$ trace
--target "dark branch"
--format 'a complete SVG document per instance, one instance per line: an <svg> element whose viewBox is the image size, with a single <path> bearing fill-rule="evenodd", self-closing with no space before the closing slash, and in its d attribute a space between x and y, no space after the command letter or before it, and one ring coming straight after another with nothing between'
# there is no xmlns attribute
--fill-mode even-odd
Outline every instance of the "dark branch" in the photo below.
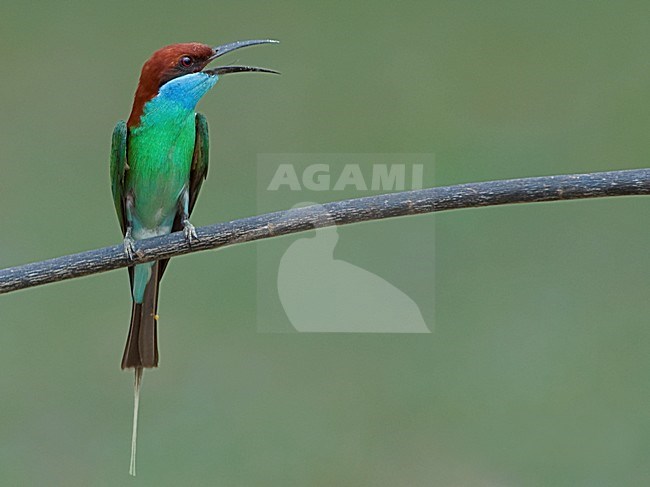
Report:
<svg viewBox="0 0 650 487"><path fill-rule="evenodd" d="M426 189L366 197L283 211L197 228L198 238L189 248L181 232L140 241L135 244L136 256L131 262L125 255L122 244L0 270L0 294L44 284L112 270L134 264L283 235L305 231L318 227L341 225L373 220L456 209L509 204L631 195L650 195L650 169L633 170L495 181Z"/></svg>

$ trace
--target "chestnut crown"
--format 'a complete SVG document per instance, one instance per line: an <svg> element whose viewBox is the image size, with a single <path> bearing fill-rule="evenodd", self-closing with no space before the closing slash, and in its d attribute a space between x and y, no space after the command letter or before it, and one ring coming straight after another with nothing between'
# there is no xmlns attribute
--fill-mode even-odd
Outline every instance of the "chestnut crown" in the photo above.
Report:
<svg viewBox="0 0 650 487"><path fill-rule="evenodd" d="M186 75L203 71L210 62L223 55L234 50L254 45L275 43L279 41L268 40L259 40L239 41L215 47L200 43L179 43L166 46L156 51L143 65L138 86L135 94L133 106L128 122L128 126L132 127L138 124L146 103L158 94L159 89L166 83L176 78ZM266 72L280 74L274 71L261 68L246 66L224 66L204 71L209 75L216 75L239 72Z"/></svg>

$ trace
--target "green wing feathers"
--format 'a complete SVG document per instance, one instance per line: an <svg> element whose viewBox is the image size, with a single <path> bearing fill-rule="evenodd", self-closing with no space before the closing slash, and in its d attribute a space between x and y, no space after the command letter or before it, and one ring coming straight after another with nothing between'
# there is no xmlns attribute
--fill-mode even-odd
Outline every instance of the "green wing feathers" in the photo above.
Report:
<svg viewBox="0 0 650 487"><path fill-rule="evenodd" d="M121 120L117 124L113 132L110 165L111 187L115 207L123 234L126 232L126 218L124 204L124 182L126 171L128 170L127 157L127 126L125 121Z"/></svg>
<svg viewBox="0 0 650 487"><path fill-rule="evenodd" d="M207 175L209 159L209 137L207 120L203 114L197 113L195 121L196 123L196 137L191 169L190 171L189 192L190 201L189 204L189 212L191 214L200 190L201 186Z"/></svg>

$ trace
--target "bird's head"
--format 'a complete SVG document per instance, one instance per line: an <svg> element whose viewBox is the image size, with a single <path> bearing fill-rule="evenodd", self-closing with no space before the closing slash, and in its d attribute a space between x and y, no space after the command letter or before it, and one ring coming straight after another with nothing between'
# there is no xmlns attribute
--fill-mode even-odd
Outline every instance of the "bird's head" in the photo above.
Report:
<svg viewBox="0 0 650 487"><path fill-rule="evenodd" d="M275 71L263 68L248 66L223 66L207 69L211 62L225 54L244 47L262 44L278 43L274 40L249 40L235 42L215 47L199 43L182 43L166 46L153 53L143 66L131 113L128 122L129 128L138 125L146 103L158 95L168 96L185 105L193 108L201 97L215 84L220 75L239 72L261 72L279 74Z"/></svg>

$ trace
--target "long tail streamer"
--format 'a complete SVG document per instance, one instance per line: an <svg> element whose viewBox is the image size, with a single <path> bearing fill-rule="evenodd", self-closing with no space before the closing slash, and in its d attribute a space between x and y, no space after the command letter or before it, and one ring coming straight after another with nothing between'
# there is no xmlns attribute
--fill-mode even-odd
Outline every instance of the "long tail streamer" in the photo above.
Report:
<svg viewBox="0 0 650 487"><path fill-rule="evenodd" d="M135 370L134 393L134 399L133 420L132 431L131 452L129 474L136 477L136 456L137 436L139 401L142 378L143 370L141 367L136 367Z"/></svg>

